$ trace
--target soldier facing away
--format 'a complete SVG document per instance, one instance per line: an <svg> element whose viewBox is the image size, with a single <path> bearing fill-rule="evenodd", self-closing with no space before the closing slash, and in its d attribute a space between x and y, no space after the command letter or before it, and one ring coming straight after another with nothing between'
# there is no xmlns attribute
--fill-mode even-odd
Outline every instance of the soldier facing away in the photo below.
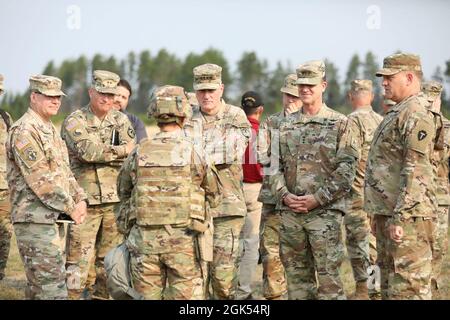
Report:
<svg viewBox="0 0 450 320"><path fill-rule="evenodd" d="M351 88L348 94L350 102L352 106L353 112L348 115L348 118L355 122L357 131L355 134L359 135L360 144L358 147L359 159L357 164L355 180L354 180L351 193L347 199L347 208L344 222L346 233L346 242L347 250L350 260L356 285L355 299L369 299L367 283L368 275L368 270L371 264L369 257L369 240L375 241L374 237L370 232L370 226L368 214L363 210L364 196L364 179L366 163L368 154L374 133L382 119L380 115L373 111L371 104L374 97L372 89L372 80L357 79L351 82Z"/></svg>
<svg viewBox="0 0 450 320"><path fill-rule="evenodd" d="M65 260L65 244L66 228L63 215L67 215L78 224L83 222L86 216L86 195L75 179L71 171L66 146L50 120L50 117L56 115L61 104L61 98L64 94L61 90L61 79L43 75L37 75L30 78L30 108L11 128L7 143L8 169L8 182L11 193L12 212L11 217L16 237L18 249L26 272L27 284L25 295L27 299L67 299Z"/></svg>
<svg viewBox="0 0 450 320"><path fill-rule="evenodd" d="M433 114L426 108L427 102L424 98L419 96L422 73L420 57L413 54L400 53L386 57L383 62L383 68L375 74L383 79L382 84L385 90L385 97L398 103L389 110L374 135L367 162L364 193L365 209L368 213L374 215L372 229L376 230L378 261L381 277L381 291L382 299L431 299L430 280L431 274L432 240L433 220L436 216L437 205L431 160L436 132Z"/></svg>
<svg viewBox="0 0 450 320"><path fill-rule="evenodd" d="M144 140L129 156L122 167L118 181L118 190L122 203L120 213L117 218L121 232L128 233L126 243L130 253L130 265L133 288L146 299L180 300L205 299L204 289L203 260L212 261L212 232L209 245L204 244L202 235L213 225L209 210L221 202L217 181L211 169L207 165L203 154L194 148L192 141L184 136L182 128L191 108L183 88L175 86L165 86L155 89L149 109L149 116L154 116L161 131L152 138Z"/></svg>
<svg viewBox="0 0 450 320"><path fill-rule="evenodd" d="M280 238L279 231L281 223L281 218L280 211L275 209L276 200L275 195L272 194L270 186L270 177L274 172L274 167L278 166L279 152L279 128L281 123L292 113L298 112L302 105L296 83L297 79L297 74L290 74L285 78L283 86L280 90L282 94L282 98L283 110L268 117L261 126L258 138L258 161L263 165L264 178L258 200L263 203L261 215L260 234L260 251L263 269L263 296L267 299L281 299L287 291L285 275L285 271L281 261L279 248Z"/></svg>
<svg viewBox="0 0 450 320"><path fill-rule="evenodd" d="M67 145L70 157L71 167L77 180L88 196L88 212L86 223L79 227L71 228L71 238L77 240L70 243L68 267L70 271L69 282L70 286L69 291L70 296L75 299L79 298L85 287L90 268L94 263L96 271L95 290L93 297L106 300L109 296L106 287L106 276L103 263L104 257L109 250L122 242L123 237L117 230L114 214L114 209L119 203L117 192L117 178L121 165L127 156L135 146L135 132L126 115L113 108L114 98L117 91L117 85L120 79L118 75L108 71L100 70L94 70L92 86L89 90L90 102L87 106L75 111L66 118L62 126L61 134Z"/></svg>

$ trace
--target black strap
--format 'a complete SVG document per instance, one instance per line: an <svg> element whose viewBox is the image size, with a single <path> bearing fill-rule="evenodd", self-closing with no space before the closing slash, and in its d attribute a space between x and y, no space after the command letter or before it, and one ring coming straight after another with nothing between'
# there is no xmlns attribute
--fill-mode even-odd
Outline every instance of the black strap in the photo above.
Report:
<svg viewBox="0 0 450 320"><path fill-rule="evenodd" d="M8 132L11 126L11 122L9 117L6 112L2 109L0 109L0 114L4 121L7 127Z"/></svg>

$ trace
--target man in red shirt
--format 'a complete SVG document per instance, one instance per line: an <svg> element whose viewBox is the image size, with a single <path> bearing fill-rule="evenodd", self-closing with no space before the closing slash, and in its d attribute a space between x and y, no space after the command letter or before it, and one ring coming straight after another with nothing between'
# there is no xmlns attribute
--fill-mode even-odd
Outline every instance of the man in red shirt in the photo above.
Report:
<svg viewBox="0 0 450 320"><path fill-rule="evenodd" d="M243 187L245 200L247 208L247 213L242 231L240 236L242 253L239 274L239 283L237 293L237 299L253 299L252 294L251 285L253 277L257 264L259 256L259 234L262 203L257 201L258 196L261 188L263 178L261 165L257 163L257 155L256 151L259 126L259 121L263 112L263 103L260 95L256 92L252 91L248 91L242 96L241 105L252 127L252 135L250 139L249 144L245 152L243 165Z"/></svg>

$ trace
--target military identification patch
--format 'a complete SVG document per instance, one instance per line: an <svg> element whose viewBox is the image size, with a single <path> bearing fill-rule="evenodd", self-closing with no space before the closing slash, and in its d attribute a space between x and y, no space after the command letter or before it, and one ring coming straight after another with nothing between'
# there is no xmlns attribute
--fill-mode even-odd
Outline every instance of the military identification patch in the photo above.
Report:
<svg viewBox="0 0 450 320"><path fill-rule="evenodd" d="M418 119L415 125L410 134L407 135L407 146L411 149L424 154L432 147L431 144L433 137L434 128L434 124L426 118L421 118L423 119Z"/></svg>
<svg viewBox="0 0 450 320"><path fill-rule="evenodd" d="M133 128L132 127L128 127L128 128L127 132L130 137L133 138L135 137L135 132Z"/></svg>
<svg viewBox="0 0 450 320"><path fill-rule="evenodd" d="M36 161L37 155L36 151L35 151L32 149L28 149L27 152L27 158L31 161Z"/></svg>
<svg viewBox="0 0 450 320"><path fill-rule="evenodd" d="M426 138L427 134L427 132L423 130L420 130L418 133L418 140L421 141Z"/></svg>

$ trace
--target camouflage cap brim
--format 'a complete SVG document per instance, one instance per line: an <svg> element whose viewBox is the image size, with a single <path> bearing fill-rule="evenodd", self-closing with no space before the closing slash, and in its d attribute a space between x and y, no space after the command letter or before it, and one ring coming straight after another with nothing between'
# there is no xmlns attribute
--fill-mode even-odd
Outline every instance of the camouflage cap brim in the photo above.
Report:
<svg viewBox="0 0 450 320"><path fill-rule="evenodd" d="M41 90L43 89L37 91L40 91L38 92L46 96L52 97L59 96L66 96L66 95L63 91L56 89Z"/></svg>
<svg viewBox="0 0 450 320"><path fill-rule="evenodd" d="M214 90L219 89L221 85L217 83L198 83L193 85L193 89L196 91L201 90Z"/></svg>
<svg viewBox="0 0 450 320"><path fill-rule="evenodd" d="M283 93L286 93L296 97L299 97L299 93L297 89L290 88L286 87L283 87L279 90Z"/></svg>
<svg viewBox="0 0 450 320"><path fill-rule="evenodd" d="M384 68L376 72L376 74L375 74L377 77L388 76L394 75L402 71L402 70L394 68Z"/></svg>
<svg viewBox="0 0 450 320"><path fill-rule="evenodd" d="M119 93L119 92L116 86L116 88L102 87L98 86L94 86L95 90L98 92L107 94L111 94L115 95Z"/></svg>
<svg viewBox="0 0 450 320"><path fill-rule="evenodd" d="M299 78L296 80L296 84L299 85L299 84L308 85L317 85L321 83L322 79L323 78L318 77L316 78Z"/></svg>

